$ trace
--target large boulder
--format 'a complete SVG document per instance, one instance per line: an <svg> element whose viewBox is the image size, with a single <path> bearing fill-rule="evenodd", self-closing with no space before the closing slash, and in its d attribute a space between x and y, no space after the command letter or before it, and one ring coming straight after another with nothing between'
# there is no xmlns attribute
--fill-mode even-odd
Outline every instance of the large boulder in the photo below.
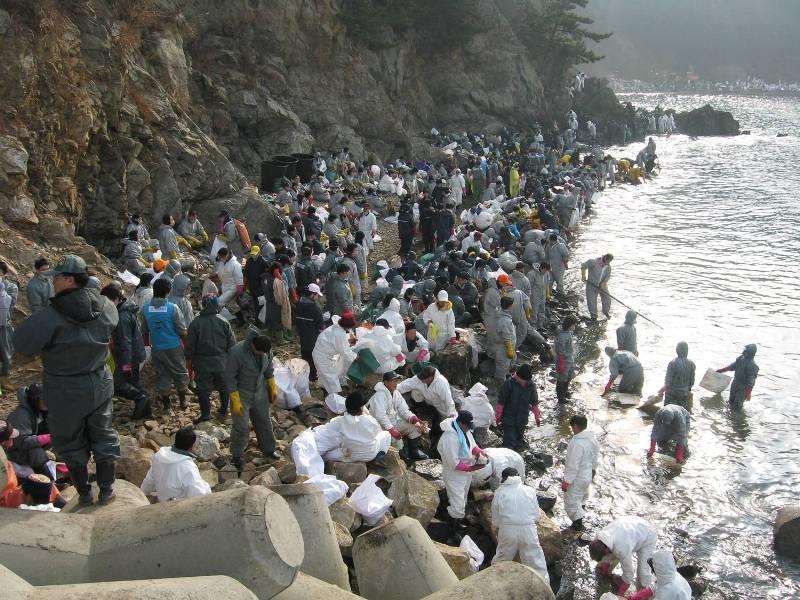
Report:
<svg viewBox="0 0 800 600"><path fill-rule="evenodd" d="M360 597L353 594L334 585L328 583L302 572L298 572L293 584L272 598L275 600L309 600L313 599L336 600L358 600Z"/></svg>
<svg viewBox="0 0 800 600"><path fill-rule="evenodd" d="M361 462L348 463L344 462L331 461L325 464L325 472L334 476L349 485L354 484L359 484L367 478L368 471L365 463Z"/></svg>
<svg viewBox="0 0 800 600"><path fill-rule="evenodd" d="M233 217L241 221L246 225L252 242L256 233L263 233L270 237L278 235L284 228L284 216L274 205L266 202L256 191L245 189L231 196L202 201L192 207L198 212L198 216L208 232L217 232L219 225L219 217L220 211L225 210L229 211Z"/></svg>
<svg viewBox="0 0 800 600"><path fill-rule="evenodd" d="M540 544L542 548L548 565L552 564L563 557L562 536L561 531L552 519L542 512L536 525ZM496 531L492 525L491 516L491 502L483 502L480 506L479 520L483 529L489 533L493 541L497 542Z"/></svg>
<svg viewBox="0 0 800 600"><path fill-rule="evenodd" d="M470 387L470 371L472 356L472 347L465 343L458 343L447 346L434 354L434 362L440 371L448 381L450 385L465 390Z"/></svg>
<svg viewBox="0 0 800 600"><path fill-rule="evenodd" d="M208 461L220 454L221 450L220 441L215 437L203 431L196 431L196 440L194 445L192 451L200 461Z"/></svg>
<svg viewBox="0 0 800 600"><path fill-rule="evenodd" d="M549 583L544 581L538 574L528 567L512 561L502 561L450 587L427 596L424 600L481 600L491 598L502 598L506 600L554 600L555 596L550 588Z"/></svg>
<svg viewBox="0 0 800 600"><path fill-rule="evenodd" d="M740 134L739 123L730 112L716 110L708 104L694 110L676 114L676 120L677 126L682 133L692 136L731 136Z"/></svg>
<svg viewBox="0 0 800 600"><path fill-rule="evenodd" d="M388 497L393 500L393 505L398 515L405 515L417 519L426 529L434 517L439 504L439 494L435 485L414 472L408 471L394 480L388 492Z"/></svg>
<svg viewBox="0 0 800 600"><path fill-rule="evenodd" d="M71 513L90 514L109 512L150 505L148 498L139 487L125 480L117 480L113 487L116 498L114 502L106 505L101 505L97 503L87 506L79 506L77 490L68 488L62 494L70 499L60 512L67 514ZM99 492L97 485L92 483L92 493L95 499Z"/></svg>
<svg viewBox="0 0 800 600"><path fill-rule="evenodd" d="M780 554L796 559L800 559L800 505L788 505L779 509L776 517L773 530L775 551Z"/></svg>
<svg viewBox="0 0 800 600"><path fill-rule="evenodd" d="M461 548L444 544L438 542L434 542L437 549L460 581L474 574L470 564L470 558Z"/></svg>
<svg viewBox="0 0 800 600"><path fill-rule="evenodd" d="M153 454L153 450L148 448L141 448L136 439L130 436L119 436L120 442L121 456L116 465L116 473L118 478L122 478L138 487L140 487L149 470L151 463Z"/></svg>

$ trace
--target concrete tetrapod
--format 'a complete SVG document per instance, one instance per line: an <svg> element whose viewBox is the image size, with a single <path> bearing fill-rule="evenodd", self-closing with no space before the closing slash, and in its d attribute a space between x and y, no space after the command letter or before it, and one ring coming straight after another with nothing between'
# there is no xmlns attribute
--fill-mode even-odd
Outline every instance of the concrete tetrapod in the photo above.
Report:
<svg viewBox="0 0 800 600"><path fill-rule="evenodd" d="M292 583L303 559L304 549L300 528L288 505L278 494L261 487L247 487L183 500L93 515L67 515L26 511L0 511L0 562L34 585L42 585L214 575L227 575L239 581L261 598L271 598Z"/></svg>
<svg viewBox="0 0 800 600"><path fill-rule="evenodd" d="M538 574L528 567L516 562L504 561L498 563L467 578L455 585L427 596L424 600L485 600L489 598L501 598L505 600L554 600L555 596L549 586Z"/></svg>
<svg viewBox="0 0 800 600"><path fill-rule="evenodd" d="M55 598L62 600L104 600L111 598L118 600L215 600L222 598L229 600L257 600L256 596L240 583L226 576L218 576L115 582L34 587L0 564L0 586L3 596L17 600L48 600Z"/></svg>
<svg viewBox="0 0 800 600"><path fill-rule="evenodd" d="M316 485L308 483L276 485L268 487L286 500L300 527L304 543L305 555L300 569L304 573L322 581L335 585L349 592L350 586L347 568L342 559L335 528L323 493Z"/></svg>
<svg viewBox="0 0 800 600"><path fill-rule="evenodd" d="M330 600L357 600L361 597L355 595L336 586L313 577L302 572L298 572L293 584L274 597L273 600L309 600L313 599Z"/></svg>
<svg viewBox="0 0 800 600"><path fill-rule="evenodd" d="M370 600L416 600L457 583L458 579L446 562L420 523L416 520L406 516L401 516L382 526L374 528L359 536L353 546L353 557L360 595Z"/></svg>

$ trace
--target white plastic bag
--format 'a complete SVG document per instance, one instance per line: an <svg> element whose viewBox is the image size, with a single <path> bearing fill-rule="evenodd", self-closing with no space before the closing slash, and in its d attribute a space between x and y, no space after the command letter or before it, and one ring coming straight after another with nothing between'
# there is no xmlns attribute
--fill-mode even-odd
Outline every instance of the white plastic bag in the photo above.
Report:
<svg viewBox="0 0 800 600"><path fill-rule="evenodd" d="M317 448L316 437L313 430L306 430L296 437L291 444L291 453L292 459L296 466L297 475L305 475L311 478L324 474L324 463Z"/></svg>
<svg viewBox="0 0 800 600"><path fill-rule="evenodd" d="M487 387L480 383L476 383L468 392L468 396L463 399L461 403L461 409L466 410L472 413L474 420L475 427L489 427L494 421L494 410L486 395Z"/></svg>
<svg viewBox="0 0 800 600"><path fill-rule="evenodd" d="M712 369L707 369L699 384L699 386L713 393L721 393L727 389L732 379L731 377L722 373L718 373Z"/></svg>
<svg viewBox="0 0 800 600"><path fill-rule="evenodd" d="M117 276L122 282L135 287L139 285L140 279L135 275L126 269L121 272L117 271Z"/></svg>
<svg viewBox="0 0 800 600"><path fill-rule="evenodd" d="M294 358L283 364L276 359L274 361L274 374L278 391L278 407L286 409L292 409L301 405L304 399L310 396L309 383L309 377L310 367L306 361Z"/></svg>
<svg viewBox="0 0 800 600"><path fill-rule="evenodd" d="M227 248L227 244L217 236L215 236L212 246L210 255L212 260L216 260L217 254L221 248Z"/></svg>
<svg viewBox="0 0 800 600"><path fill-rule="evenodd" d="M370 474L359 486L349 499L349 503L353 510L362 516L364 524L369 525L375 525L392 504L392 500L386 497L382 491L376 485L376 481L381 477L375 474Z"/></svg>
<svg viewBox="0 0 800 600"><path fill-rule="evenodd" d="M320 474L309 479L308 482L314 484L322 491L329 506L345 496L349 488L345 482L338 480L335 476L331 475Z"/></svg>
<svg viewBox="0 0 800 600"><path fill-rule="evenodd" d="M484 561L484 554L473 540L466 534L462 539L462 540L459 546L462 551L469 557L470 563L470 567L473 572L477 572Z"/></svg>

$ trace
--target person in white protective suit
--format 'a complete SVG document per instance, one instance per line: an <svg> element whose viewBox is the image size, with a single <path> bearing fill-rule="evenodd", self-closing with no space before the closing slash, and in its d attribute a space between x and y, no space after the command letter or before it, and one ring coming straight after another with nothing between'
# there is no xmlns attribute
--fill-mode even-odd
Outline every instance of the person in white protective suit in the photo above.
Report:
<svg viewBox="0 0 800 600"><path fill-rule="evenodd" d="M453 174L450 179L450 183L451 197L454 204L457 207L461 205L466 191L466 182L464 177L460 170L461 169L455 169Z"/></svg>
<svg viewBox="0 0 800 600"><path fill-rule="evenodd" d="M657 550L649 561L656 578L656 583L649 586L630 596L630 600L647 600L651 598L655 600L689 600L693 597L691 587L684 577L677 571L676 564L672 552L667 550Z"/></svg>
<svg viewBox="0 0 800 600"><path fill-rule="evenodd" d="M519 562L531 568L549 584L549 577L545 557L539 541L536 524L541 514L535 489L523 484L522 479L516 469L508 467L501 473L502 483L496 491L492 503L491 509L493 526L498 529L496 554L492 560L493 565L501 561L513 561L519 555Z"/></svg>
<svg viewBox="0 0 800 600"><path fill-rule="evenodd" d="M373 237L377 232L377 222L375 214L372 212L369 204L365 204L363 207L363 211L358 221L358 230L365 234L365 238L364 240L368 249L371 250L374 248L374 242Z"/></svg>
<svg viewBox="0 0 800 600"><path fill-rule="evenodd" d="M389 432L384 430L376 419L363 411L366 401L360 392L352 392L347 397L345 402L346 410L345 414L333 418L328 424L328 434L339 436L339 445L325 453L323 457L326 461L351 462L371 462L378 467L385 467L385 456L391 444L391 436Z"/></svg>
<svg viewBox="0 0 800 600"><path fill-rule="evenodd" d="M458 535L466 527L464 522L467 498L472 479L472 472L479 469L483 466L477 462L478 457L486 458L485 452L476 444L472 431L473 415L467 411L459 411L456 418L445 419L441 424L442 434L437 446L438 451L441 457L443 477L448 499L447 509L454 535Z"/></svg>
<svg viewBox="0 0 800 600"><path fill-rule="evenodd" d="M385 431L388 431L392 438L392 444L401 450L401 456L408 456L412 460L424 460L429 457L419 449L419 438L427 429L423 421L411 412L405 400L397 390L398 376L394 371L384 373L382 380L374 386L374 395L370 398L368 407L371 415L375 418Z"/></svg>
<svg viewBox="0 0 800 600"><path fill-rule="evenodd" d="M595 434L587 429L588 421L584 415L575 415L570 418L569 425L574 435L568 445L566 453L564 474L561 485L564 496L565 511L572 522L571 528L577 531L583 530L583 519L585 515L583 504L596 471L599 455L599 444Z"/></svg>
<svg viewBox="0 0 800 600"><path fill-rule="evenodd" d="M191 452L196 440L196 435L191 426L177 431L175 438L175 442L172 447L163 447L153 456L152 463L141 486L142 491L147 495L156 494L160 502L165 502L182 498L211 494L211 489L209 485L201 476L195 463Z"/></svg>
<svg viewBox="0 0 800 600"><path fill-rule="evenodd" d="M333 324L322 331L317 338L312 354L313 361L317 370L319 384L325 389L327 394L338 394L341 390L340 378L349 368L357 355L352 351L348 330L355 328L355 319L350 311L345 311L341 317L333 316Z"/></svg>
<svg viewBox="0 0 800 600"><path fill-rule="evenodd" d="M427 339L431 351L438 351L450 344L455 343L457 339L455 333L455 316L452 308L452 304L449 300L449 296L447 290L440 290L437 295L437 301L429 305L422 314L420 318L428 326L428 332Z"/></svg>
<svg viewBox="0 0 800 600"><path fill-rule="evenodd" d="M441 420L450 417L455 417L457 413L448 381L434 366L424 365L416 376L406 379L399 384L397 389L401 394L411 392L412 398L417 402L423 402L435 408Z"/></svg>
<svg viewBox="0 0 800 600"><path fill-rule="evenodd" d="M396 298L392 297L389 301L388 305L383 313L378 318L378 320L385 319L394 331L394 334L399 335L403 334L405 331L405 322L400 314L400 301Z"/></svg>
<svg viewBox="0 0 800 600"><path fill-rule="evenodd" d="M405 358L400 347L394 340L394 334L386 320L379 318L371 331L360 337L353 347L353 351L357 353L364 348L369 349L374 356L378 366L375 372L380 374L397 369L405 365Z"/></svg>
<svg viewBox="0 0 800 600"><path fill-rule="evenodd" d="M400 339L400 343L401 349L405 357L407 368L420 363L430 362L430 355L428 342L416 329L416 325L412 320L405 325L405 332Z"/></svg>
<svg viewBox="0 0 800 600"><path fill-rule="evenodd" d="M491 489L496 490L501 484L502 473L506 468L511 468L515 469L520 477L524 479L526 471L525 462L521 455L512 449L506 448L487 448L483 450L489 458L489 462L481 469L473 473L473 485L481 485L488 481Z"/></svg>
<svg viewBox="0 0 800 600"><path fill-rule="evenodd" d="M598 563L596 569L599 574L610 577L616 562L622 563L622 577L613 576L617 596L622 596L638 580L640 587L650 587L653 580L652 572L648 563L656 549L657 532L646 520L635 516L624 516L616 519L599 532L596 539L589 544L590 557ZM634 553L638 561L634 570Z"/></svg>

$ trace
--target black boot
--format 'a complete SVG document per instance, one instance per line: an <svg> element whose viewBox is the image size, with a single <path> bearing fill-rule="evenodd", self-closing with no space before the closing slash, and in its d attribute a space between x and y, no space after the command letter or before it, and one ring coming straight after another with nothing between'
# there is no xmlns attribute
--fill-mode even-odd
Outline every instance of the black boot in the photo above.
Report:
<svg viewBox="0 0 800 600"><path fill-rule="evenodd" d="M572 522L570 528L575 531L583 531L584 527L582 518L576 520Z"/></svg>
<svg viewBox="0 0 800 600"><path fill-rule="evenodd" d="M179 405L181 410L185 410L188 406L188 401L186 396L187 390L183 389L185 390L179 390L178 393L179 401Z"/></svg>
<svg viewBox="0 0 800 600"><path fill-rule="evenodd" d="M96 464L96 477L99 490L98 501L99 505L108 505L116 499L113 489L113 484L115 480L115 461L105 461Z"/></svg>
<svg viewBox="0 0 800 600"><path fill-rule="evenodd" d="M153 418L152 409L150 399L144 393L140 398L135 401L134 411L131 416L131 420L139 420Z"/></svg>
<svg viewBox="0 0 800 600"><path fill-rule="evenodd" d="M376 457L373 459L372 463L375 467L380 468L385 468L386 464L385 459L386 453L382 451L377 453Z"/></svg>
<svg viewBox="0 0 800 600"><path fill-rule="evenodd" d="M163 394L165 395L161 395L161 399L162 407L163 412L166 412L170 410L171 402L171 398L170 394Z"/></svg>
<svg viewBox="0 0 800 600"><path fill-rule="evenodd" d="M419 446L420 442L420 438L410 439L406 438L406 445L408 449L408 453L412 461L422 460L426 460L430 457L422 451Z"/></svg>
<svg viewBox="0 0 800 600"><path fill-rule="evenodd" d="M68 465L69 474L73 484L78 492L79 496L79 506L88 506L94 504L91 487L89 479L88 469L86 465L80 466Z"/></svg>

